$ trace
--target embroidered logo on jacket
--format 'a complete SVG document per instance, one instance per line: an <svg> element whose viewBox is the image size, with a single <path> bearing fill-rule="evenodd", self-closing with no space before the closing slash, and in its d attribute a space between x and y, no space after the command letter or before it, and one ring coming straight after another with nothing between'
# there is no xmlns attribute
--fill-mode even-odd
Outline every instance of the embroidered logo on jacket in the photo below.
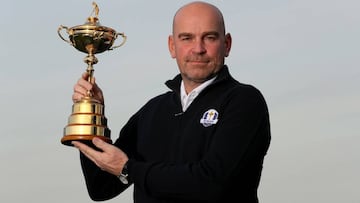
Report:
<svg viewBox="0 0 360 203"><path fill-rule="evenodd" d="M200 120L200 122L204 127L208 127L217 123L218 121L218 112L214 109L210 109L205 112Z"/></svg>

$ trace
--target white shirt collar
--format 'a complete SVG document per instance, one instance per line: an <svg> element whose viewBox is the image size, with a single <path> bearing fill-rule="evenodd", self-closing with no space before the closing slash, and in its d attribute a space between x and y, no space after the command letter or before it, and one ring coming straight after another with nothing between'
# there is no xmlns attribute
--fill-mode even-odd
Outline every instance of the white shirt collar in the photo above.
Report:
<svg viewBox="0 0 360 203"><path fill-rule="evenodd" d="M185 87L184 88L184 84L183 80L181 83L180 90L181 101L183 112L187 111L186 110L197 96L199 95L202 90L203 90L213 82L216 78L216 76L206 81L194 89L188 94L186 94Z"/></svg>

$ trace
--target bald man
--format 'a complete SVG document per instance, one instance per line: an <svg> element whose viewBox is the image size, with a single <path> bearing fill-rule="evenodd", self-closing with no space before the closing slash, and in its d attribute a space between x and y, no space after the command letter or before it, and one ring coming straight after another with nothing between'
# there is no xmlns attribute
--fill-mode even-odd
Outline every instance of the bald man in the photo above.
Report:
<svg viewBox="0 0 360 203"><path fill-rule="evenodd" d="M96 150L80 142L73 141L73 145L80 150L82 168L90 197L94 200L108 200L121 193L132 184L134 185L134 201L138 203L207 202L233 202L254 203L258 202L257 191L261 176L263 161L270 144L270 126L267 105L260 91L251 85L240 83L231 76L224 59L229 56L232 42L231 35L225 31L224 21L221 11L213 5L202 2L192 2L177 10L173 20L173 31L167 40L171 57L176 59L180 74L165 83L171 90L151 99L137 112L133 115L122 129L118 138L113 144L106 143L99 139L93 138L93 144L100 150ZM103 102L102 91L98 86L87 81L86 72L75 85L72 100L76 101L85 96L88 90L92 90L96 99Z"/></svg>

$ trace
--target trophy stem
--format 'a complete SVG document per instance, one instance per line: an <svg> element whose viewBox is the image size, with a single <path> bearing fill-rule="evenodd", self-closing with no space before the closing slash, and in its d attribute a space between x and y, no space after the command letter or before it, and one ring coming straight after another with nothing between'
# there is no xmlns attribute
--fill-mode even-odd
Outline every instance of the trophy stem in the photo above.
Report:
<svg viewBox="0 0 360 203"><path fill-rule="evenodd" d="M97 63L98 61L98 60L92 52L88 52L90 53L84 58L84 62L88 64L88 66L86 70L89 76L88 77L88 82L92 83L92 84L94 83L93 76L94 70L93 65ZM92 97L92 92L89 90L87 93L88 98L89 97Z"/></svg>

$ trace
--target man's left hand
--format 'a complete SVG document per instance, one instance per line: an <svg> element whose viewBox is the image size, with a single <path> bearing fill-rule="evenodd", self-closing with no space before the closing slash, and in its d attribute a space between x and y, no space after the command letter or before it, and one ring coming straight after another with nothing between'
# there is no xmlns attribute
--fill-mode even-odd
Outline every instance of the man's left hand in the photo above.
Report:
<svg viewBox="0 0 360 203"><path fill-rule="evenodd" d="M120 149L113 145L109 144L102 140L98 138L93 138L92 143L98 148L102 150L103 151L97 151L94 149L85 144L78 141L73 141L72 144L77 148L87 157L96 164L99 168L112 174L118 176L121 172L125 163L129 160L126 154Z"/></svg>

